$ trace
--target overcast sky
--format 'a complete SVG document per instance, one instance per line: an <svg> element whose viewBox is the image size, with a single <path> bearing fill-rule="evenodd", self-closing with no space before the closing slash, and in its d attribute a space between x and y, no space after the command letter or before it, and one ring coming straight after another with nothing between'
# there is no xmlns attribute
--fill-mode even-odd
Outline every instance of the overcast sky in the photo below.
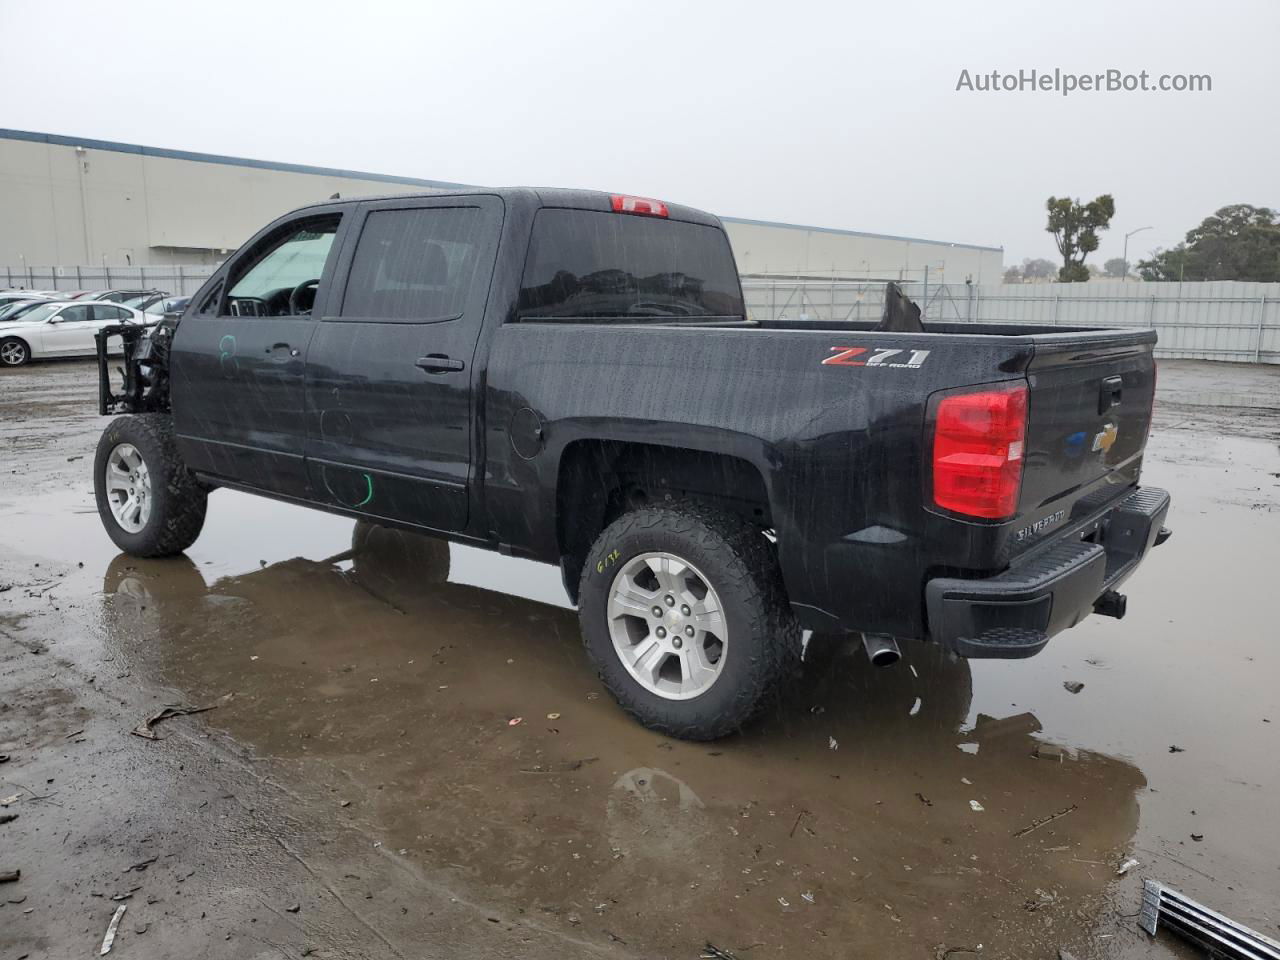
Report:
<svg viewBox="0 0 1280 960"><path fill-rule="evenodd" d="M0 126L214 153L492 185L532 184L612 189L686 203L720 214L1004 246L1006 263L1057 253L1044 227L1047 196L1114 194L1117 213L1094 262L1120 255L1124 231L1153 226L1130 241L1130 260L1179 241L1187 229L1227 202L1280 206L1280 56L1280 4L1273 0L1182 2L753 2L475 2L329 2L63 2L0 0L5 76ZM976 73L1040 71L1210 74L1212 93L957 93L961 69Z"/></svg>

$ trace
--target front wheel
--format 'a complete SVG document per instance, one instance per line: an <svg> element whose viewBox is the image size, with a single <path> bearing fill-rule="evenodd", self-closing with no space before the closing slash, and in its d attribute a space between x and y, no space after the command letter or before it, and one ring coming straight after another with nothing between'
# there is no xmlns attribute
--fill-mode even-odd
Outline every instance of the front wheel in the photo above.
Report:
<svg viewBox="0 0 1280 960"><path fill-rule="evenodd" d="M160 557L181 553L196 540L204 524L208 494L184 465L176 449L169 417L157 414L121 416L108 425L98 444L94 466L94 481L98 512L108 534L120 549L136 557Z"/></svg>
<svg viewBox="0 0 1280 960"><path fill-rule="evenodd" d="M0 339L0 364L12 367L22 366L30 360L30 348L26 342L16 337Z"/></svg>
<svg viewBox="0 0 1280 960"><path fill-rule="evenodd" d="M740 729L764 705L798 663L801 649L799 628L787 604L773 546L756 527L734 516L694 504L640 508L619 518L602 533L587 557L579 593L580 617L585 644L607 687L621 706L644 725L668 735L695 740L712 740Z"/></svg>

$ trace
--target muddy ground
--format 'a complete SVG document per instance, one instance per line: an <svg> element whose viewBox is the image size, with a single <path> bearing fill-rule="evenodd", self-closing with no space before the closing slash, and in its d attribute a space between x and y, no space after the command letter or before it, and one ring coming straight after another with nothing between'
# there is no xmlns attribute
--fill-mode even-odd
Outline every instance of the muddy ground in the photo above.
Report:
<svg viewBox="0 0 1280 960"><path fill-rule="evenodd" d="M383 536L352 556L352 522L222 490L212 497L205 533L185 558L147 562L120 555L99 527L89 470L99 429L91 363L47 363L0 374L0 756L0 816L0 871L21 869L20 881L0 884L0 958L95 956L115 908L127 906L112 954L124 957L698 957L708 941L744 960L784 957L969 958L1127 958L1195 955L1163 936L1153 943L1135 927L1142 877L1160 879L1275 937L1280 931L1280 836L1275 819L1280 773L1280 655L1275 596L1280 587L1280 368L1165 361L1145 480L1173 491L1172 538L1127 585L1129 616L1122 622L1094 617L1027 662L953 662L919 645L897 667L874 672L856 647L814 649L802 684L744 734L709 745L668 741L639 728L618 711L590 672L555 570L466 549ZM156 741L129 732L168 703L214 709L156 724Z"/></svg>

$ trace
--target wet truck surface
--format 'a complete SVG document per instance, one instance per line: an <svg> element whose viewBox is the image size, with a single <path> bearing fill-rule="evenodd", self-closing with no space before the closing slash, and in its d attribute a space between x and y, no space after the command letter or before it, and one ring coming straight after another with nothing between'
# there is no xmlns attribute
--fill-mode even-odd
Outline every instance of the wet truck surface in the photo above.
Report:
<svg viewBox="0 0 1280 960"><path fill-rule="evenodd" d="M294 212L264 228L211 277L180 318L146 334L118 329L100 337L101 412L126 414L106 427L93 467L98 507L107 531L122 550L143 558L181 553L201 534L210 490L230 488L559 566L593 665L618 703L645 725L674 736L707 740L742 728L796 668L809 635L861 634L874 663L897 660L900 641L928 641L950 654L973 658L1025 658L1093 612L1120 618L1127 602L1117 589L1167 533L1168 494L1139 484L1155 389L1154 331L931 323L890 283L879 323L761 322L747 316L729 243L716 217L651 199L579 191L514 189L324 203ZM124 382L112 384L104 347L118 333L125 337Z"/></svg>

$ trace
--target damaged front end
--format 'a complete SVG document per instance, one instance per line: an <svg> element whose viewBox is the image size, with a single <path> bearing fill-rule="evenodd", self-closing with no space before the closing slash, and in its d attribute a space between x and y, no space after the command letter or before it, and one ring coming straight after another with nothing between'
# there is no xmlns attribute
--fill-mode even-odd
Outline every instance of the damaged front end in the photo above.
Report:
<svg viewBox="0 0 1280 960"><path fill-rule="evenodd" d="M169 412L169 352L176 321L167 317L155 326L144 327L134 324L122 324L105 327L95 334L99 377L99 414L104 414ZM108 340L119 336L123 345L123 364L115 369L121 381L118 391L114 390L108 355Z"/></svg>

